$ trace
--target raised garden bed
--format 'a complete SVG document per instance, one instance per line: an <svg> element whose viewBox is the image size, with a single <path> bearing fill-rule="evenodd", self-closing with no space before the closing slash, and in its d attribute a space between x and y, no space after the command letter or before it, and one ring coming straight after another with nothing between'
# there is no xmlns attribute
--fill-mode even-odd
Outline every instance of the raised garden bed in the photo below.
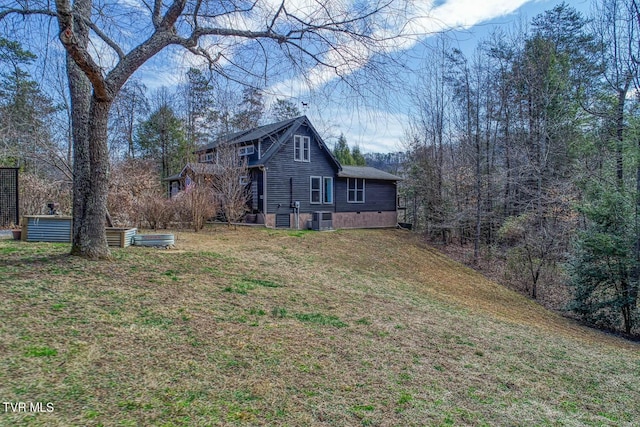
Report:
<svg viewBox="0 0 640 427"><path fill-rule="evenodd" d="M47 215L31 215L23 217L23 226L21 238L23 241L36 242L57 242L70 243L72 234L72 217L67 216ZM106 231L108 245L111 247L126 247L131 245L133 237L137 232L137 228L112 228L108 227Z"/></svg>
<svg viewBox="0 0 640 427"><path fill-rule="evenodd" d="M68 216L46 215L28 215L23 217L23 227L21 237L22 241L37 242L62 242L67 243L71 242L72 228L72 217Z"/></svg>
<svg viewBox="0 0 640 427"><path fill-rule="evenodd" d="M133 244L136 246L151 246L164 247L173 246L175 243L175 239L173 234L140 234L133 236Z"/></svg>
<svg viewBox="0 0 640 427"><path fill-rule="evenodd" d="M115 228L108 227L106 230L106 234L108 246L113 247L122 247L122 248L130 246L133 242L133 239L137 232L136 228Z"/></svg>

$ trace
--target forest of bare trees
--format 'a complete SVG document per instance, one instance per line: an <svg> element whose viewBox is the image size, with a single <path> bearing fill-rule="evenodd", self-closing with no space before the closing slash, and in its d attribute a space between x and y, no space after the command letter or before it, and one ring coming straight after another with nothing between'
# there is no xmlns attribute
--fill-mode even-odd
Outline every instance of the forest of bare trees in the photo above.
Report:
<svg viewBox="0 0 640 427"><path fill-rule="evenodd" d="M423 81L413 89L416 96L413 118L406 134L407 158L403 191L409 221L434 242L462 247L467 262L487 270L497 270L496 277L548 305L569 312L594 325L628 333L639 331L638 288L640 274L640 165L639 102L640 16L635 2L608 0L595 4L592 16L584 16L564 3L515 28L499 31L478 45L474 53L468 56L453 47L445 36L433 41L433 55L425 61Z"/></svg>

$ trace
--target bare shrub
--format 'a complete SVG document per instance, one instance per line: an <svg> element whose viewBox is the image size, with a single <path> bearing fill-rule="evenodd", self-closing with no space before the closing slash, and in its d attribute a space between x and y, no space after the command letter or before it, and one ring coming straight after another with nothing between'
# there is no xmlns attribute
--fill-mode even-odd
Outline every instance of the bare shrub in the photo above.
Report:
<svg viewBox="0 0 640 427"><path fill-rule="evenodd" d="M211 179L200 179L195 181L195 184L177 194L174 198L175 205L174 210L183 221L189 224L192 229L197 232L203 228L206 221L216 215L219 204L218 200L211 185Z"/></svg>
<svg viewBox="0 0 640 427"><path fill-rule="evenodd" d="M154 229L163 223L165 213L160 213L169 207L164 202L164 192L154 162L148 160L128 159L117 163L112 166L108 198L108 209L115 225L126 226L135 224L140 226L145 222Z"/></svg>
<svg viewBox="0 0 640 427"><path fill-rule="evenodd" d="M135 210L139 216L138 224L141 225L143 220L147 226L155 230L159 228L167 228L170 222L172 222L174 215L173 203L161 194L149 192L136 200L134 204Z"/></svg>
<svg viewBox="0 0 640 427"><path fill-rule="evenodd" d="M49 213L49 209L47 205L50 203L59 203L57 209L60 214L69 215L71 214L72 199L70 183L64 181L48 179L29 173L21 173L19 176L19 193L20 215L40 215Z"/></svg>
<svg viewBox="0 0 640 427"><path fill-rule="evenodd" d="M217 148L217 161L216 165L218 169L213 177L212 185L222 213L225 217L228 223L239 221L247 211L247 204L250 197L250 192L247 186L246 182L249 176L246 157L242 157L238 155L238 148L234 145L224 145Z"/></svg>

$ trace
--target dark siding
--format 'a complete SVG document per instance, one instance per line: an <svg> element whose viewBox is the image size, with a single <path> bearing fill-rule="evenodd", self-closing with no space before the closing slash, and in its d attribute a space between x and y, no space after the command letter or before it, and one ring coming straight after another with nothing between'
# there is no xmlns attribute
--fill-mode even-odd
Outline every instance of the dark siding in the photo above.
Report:
<svg viewBox="0 0 640 427"><path fill-rule="evenodd" d="M370 211L391 211L396 210L396 183L392 181L365 180L365 203L347 203L347 178L337 178L335 184L336 212L343 212Z"/></svg>
<svg viewBox="0 0 640 427"><path fill-rule="evenodd" d="M251 168L250 170L252 185L252 207L261 213L263 210L263 172L258 168ZM255 188L253 188L254 182L255 184Z"/></svg>
<svg viewBox="0 0 640 427"><path fill-rule="evenodd" d="M334 211L334 204L310 204L310 176L334 177L334 189L336 179L337 167L330 158L326 151L315 140L312 132L305 126L301 126L296 132L296 135L310 136L311 140L310 155L310 162L300 162L294 161L293 137L280 147L279 152L273 155L267 165L267 196L269 213L283 213L292 212L291 202L300 201L300 213L308 213L316 211Z"/></svg>
<svg viewBox="0 0 640 427"><path fill-rule="evenodd" d="M246 156L248 164L257 164L259 159L257 158L259 157L258 152L258 142L256 141L255 140L253 144L249 144L247 143L238 145L238 148L245 146L253 145L254 147L254 154Z"/></svg>

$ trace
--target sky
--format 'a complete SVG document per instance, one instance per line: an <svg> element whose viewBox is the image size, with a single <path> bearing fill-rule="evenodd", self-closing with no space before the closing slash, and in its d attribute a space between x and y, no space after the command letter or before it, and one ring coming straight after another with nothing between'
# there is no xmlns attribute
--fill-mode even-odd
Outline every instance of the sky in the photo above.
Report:
<svg viewBox="0 0 640 427"><path fill-rule="evenodd" d="M362 96L340 90L340 86L331 72L311 70L310 87L301 84L300 78L285 76L278 81L268 82L264 92L267 103L280 99L286 99L298 105L302 113L307 115L331 148L340 134L344 134L350 145L358 144L363 152L391 152L403 150L403 139L411 108L411 98L406 92L389 90ZM414 6L408 12L412 19L405 21L395 20L395 25L401 25L409 36L392 41L387 48L389 52L423 62L429 54L425 46L432 34L453 28L446 33L453 45L469 55L480 40L484 40L496 27L503 27L507 30L520 22L528 22L535 16L558 5L562 0L416 0ZM174 86L180 83L189 67L195 65L193 56L180 49L167 49L144 65L134 74L134 78L141 80L151 92L163 86ZM287 8L304 12L305 7L317 9L317 0L287 0ZM584 13L588 12L591 0L564 0L571 6ZM100 60L108 68L117 60L112 51L101 55ZM258 4L268 12L269 7L277 8L281 0L260 0ZM230 22L233 26L246 25L248 30L265 24L248 20L240 22ZM124 0L114 5L125 5L134 9L141 6L140 0ZM48 33L52 39L48 46L56 46L55 29ZM103 52L110 50L100 46L100 41L93 38L96 49ZM407 74L405 87L411 87L414 76ZM352 76L359 78L357 68ZM388 14L391 23L394 15ZM366 84L376 86L375 81ZM127 22L119 23L126 28Z"/></svg>
<svg viewBox="0 0 640 427"><path fill-rule="evenodd" d="M403 142L411 108L411 97L398 91L390 91L358 97L351 93L341 91L332 72L324 70L311 70L307 84L302 84L301 78L292 77L269 83L263 92L267 103L280 99L286 99L297 105L303 114L307 115L331 148L341 133L351 146L358 144L363 152L392 152L404 150ZM421 37L408 37L393 42L388 48L391 53L402 54L417 61L423 61L429 54L425 46L431 36L424 34L435 34L447 29L446 33L453 46L468 54L472 53L476 45L498 27L508 30L518 23L528 22L535 16L560 4L562 0L426 0L415 2L415 7L408 12L413 17L406 25L405 31L410 34L421 34ZM177 84L190 66L196 65L192 56L175 49L144 65L137 75L150 89ZM302 10L306 7L318 7L314 1L306 0L287 0L287 8ZM566 3L584 13L588 12L591 0L565 0ZM281 0L262 0L262 7L277 6ZM410 87L414 77L406 74L406 86ZM248 22L247 27L251 29L252 23ZM176 73L176 67L183 70ZM134 3L138 0L126 0Z"/></svg>
<svg viewBox="0 0 640 427"><path fill-rule="evenodd" d="M308 106L304 111L316 128L322 132L330 147L342 132L350 145L358 144L363 152L392 152L404 150L403 141L411 107L406 95L388 94L389 99L384 100L379 107L368 105L350 106L342 107L315 99L309 95L309 99L305 99L305 92L299 92L290 99L302 98L307 102ZM441 2L431 10L430 19L443 28L458 28L458 30L447 32L449 39L465 53L470 54L480 40L484 40L496 27L502 27L506 30L521 21L528 22L535 16L560 4L561 0L539 0L535 1L519 0L446 0ZM586 14L589 9L590 0L566 0L567 4ZM413 57L421 57L428 54L420 42L409 48ZM422 24L425 29L434 24L426 22Z"/></svg>
<svg viewBox="0 0 640 427"><path fill-rule="evenodd" d="M410 96L394 91L361 97L340 90L332 73L313 70L310 74L311 89L297 78L288 78L268 84L264 91L267 103L280 99L286 99L298 105L302 113L307 115L331 148L340 134L344 134L350 145L358 144L363 152L387 152L402 151L405 129L412 106ZM449 28L446 34L452 44L467 54L471 54L476 45L498 27L508 30L518 23L528 22L535 16L560 4L561 0L426 0L414 2L418 5L408 12L413 16L404 30L410 34L435 34ZM174 50L145 65L136 75L152 90L162 86L171 86L177 84L190 66L196 65L193 57L179 50ZM432 35L417 37L408 37L390 45L388 50L419 61L428 58L428 51L424 45ZM566 3L584 13L588 12L591 0L565 0ZM287 0L287 7L303 9L310 0ZM266 4L273 3L278 6L281 0L260 0ZM412 75L406 75L406 86L411 86ZM318 6L311 0L312 8ZM184 70L176 73L176 68ZM126 0L134 3L138 0Z"/></svg>

